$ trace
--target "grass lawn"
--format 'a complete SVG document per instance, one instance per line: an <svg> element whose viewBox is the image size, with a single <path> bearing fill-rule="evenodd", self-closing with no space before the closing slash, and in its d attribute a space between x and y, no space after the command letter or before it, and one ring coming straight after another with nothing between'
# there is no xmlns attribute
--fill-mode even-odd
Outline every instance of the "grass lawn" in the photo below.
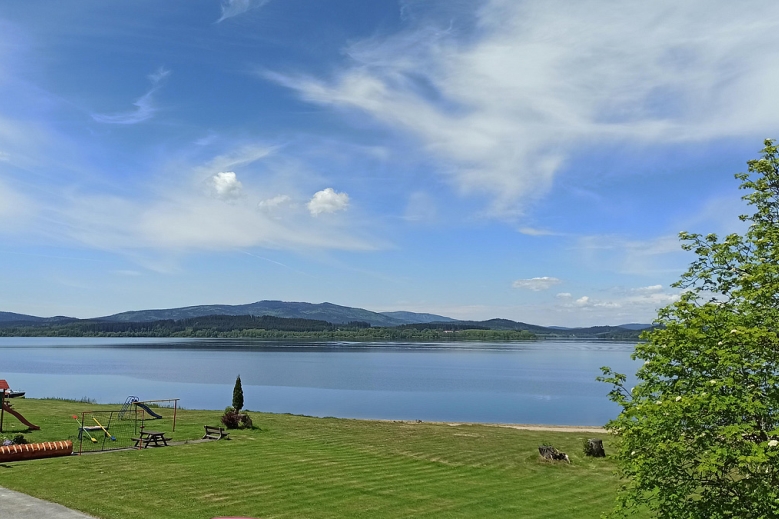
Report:
<svg viewBox="0 0 779 519"><path fill-rule="evenodd" d="M232 431L229 440L21 462L0 463L0 485L58 503L103 518L130 519L192 519L231 515L268 518L421 517L596 518L612 507L617 484L612 460L584 458L581 442L586 433L537 432L478 425L451 426L444 424L383 422L251 413L256 429ZM24 434L31 442L74 438L79 427L70 416L85 410L118 409L118 405L106 406L54 400L15 399L13 407L43 429ZM219 425L220 412L180 410L174 441L200 439L204 424ZM547 442L570 454L572 465L540 461L536 447ZM24 430L24 426L6 413L4 437ZM164 410L165 419L146 424L162 431L171 431L170 410ZM611 445L605 437L607 454Z"/></svg>

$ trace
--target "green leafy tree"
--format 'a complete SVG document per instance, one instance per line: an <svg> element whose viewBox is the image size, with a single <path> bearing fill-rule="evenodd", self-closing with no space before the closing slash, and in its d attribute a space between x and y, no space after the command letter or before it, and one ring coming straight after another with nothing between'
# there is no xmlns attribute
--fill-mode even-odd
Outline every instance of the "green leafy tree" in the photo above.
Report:
<svg viewBox="0 0 779 519"><path fill-rule="evenodd" d="M748 162L748 172L736 175L746 193L743 198L755 213L739 217L750 226L743 235L731 234L721 239L712 233L706 236L681 232L682 248L698 256L674 286L684 289L678 301L659 311L656 328L643 335L647 342L637 345L633 357L645 361L638 371L636 387L628 389L625 375L604 368L601 380L611 384L610 398L622 406L621 414L606 426L619 437L617 456L623 481L616 513L628 515L637 507L647 507L659 518L779 518L779 304L779 153L773 140L766 140L762 158Z"/></svg>
<svg viewBox="0 0 779 519"><path fill-rule="evenodd" d="M232 406L236 413L240 412L243 407L244 403L244 397L243 393L241 380L240 375L238 375L234 386L232 400Z"/></svg>

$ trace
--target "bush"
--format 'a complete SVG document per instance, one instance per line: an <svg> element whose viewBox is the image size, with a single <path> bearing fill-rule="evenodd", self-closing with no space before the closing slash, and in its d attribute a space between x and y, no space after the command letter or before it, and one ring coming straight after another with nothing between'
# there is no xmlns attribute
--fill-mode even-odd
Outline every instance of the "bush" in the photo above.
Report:
<svg viewBox="0 0 779 519"><path fill-rule="evenodd" d="M17 445L21 445L28 444L29 442L24 436L23 434L18 434L13 437L13 443Z"/></svg>
<svg viewBox="0 0 779 519"><path fill-rule="evenodd" d="M239 413L236 412L234 408L228 406L225 411L221 418L221 421L224 426L229 429L239 429L240 418Z"/></svg>
<svg viewBox="0 0 779 519"><path fill-rule="evenodd" d="M247 413L239 413L232 407L227 407L221 419L221 423L228 429L235 429L244 428L249 429L253 428L253 423L250 417Z"/></svg>

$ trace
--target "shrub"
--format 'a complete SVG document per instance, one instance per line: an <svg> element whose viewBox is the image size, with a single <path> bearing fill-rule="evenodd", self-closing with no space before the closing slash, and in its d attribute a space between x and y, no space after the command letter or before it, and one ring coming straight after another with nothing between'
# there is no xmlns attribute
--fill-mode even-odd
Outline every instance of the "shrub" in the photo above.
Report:
<svg viewBox="0 0 779 519"><path fill-rule="evenodd" d="M24 436L23 434L18 434L13 437L13 443L17 445L21 445L28 444L29 442Z"/></svg>
<svg viewBox="0 0 779 519"><path fill-rule="evenodd" d="M221 421L224 426L229 429L235 429L239 428L240 417L233 407L227 407L225 411L221 418Z"/></svg>

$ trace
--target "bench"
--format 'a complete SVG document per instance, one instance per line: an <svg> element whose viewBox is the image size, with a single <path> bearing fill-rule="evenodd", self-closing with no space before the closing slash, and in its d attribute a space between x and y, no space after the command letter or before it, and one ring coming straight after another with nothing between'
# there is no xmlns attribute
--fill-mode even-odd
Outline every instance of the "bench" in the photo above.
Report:
<svg viewBox="0 0 779 519"><path fill-rule="evenodd" d="M217 427L205 425L204 424L205 434L201 439L209 439L218 440L229 437L229 433L225 433L223 427Z"/></svg>

